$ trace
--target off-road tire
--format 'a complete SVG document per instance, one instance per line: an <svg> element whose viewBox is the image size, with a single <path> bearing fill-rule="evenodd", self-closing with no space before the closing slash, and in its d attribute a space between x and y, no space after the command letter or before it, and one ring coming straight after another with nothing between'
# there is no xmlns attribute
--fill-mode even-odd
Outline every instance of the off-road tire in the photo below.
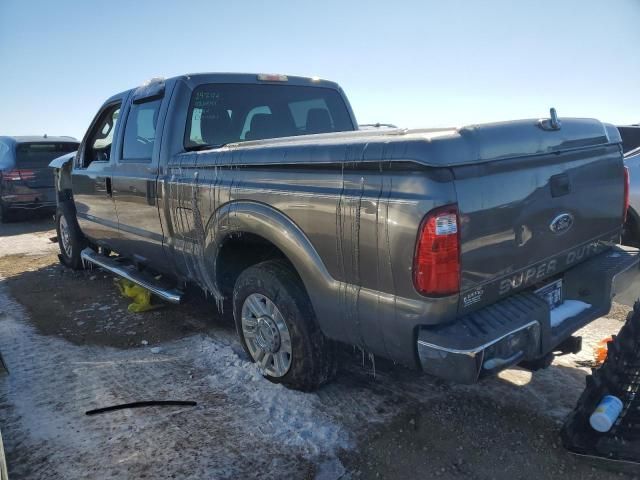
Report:
<svg viewBox="0 0 640 480"><path fill-rule="evenodd" d="M242 309L245 299L254 292L263 295L274 303L282 315L289 331L291 342L291 364L287 373L280 377L273 377L263 372L266 378L275 383L281 383L291 388L303 391L312 391L332 379L336 372L336 344L325 337L318 327L313 307L301 279L289 263L283 260L269 260L250 267L242 272L235 283L233 298L233 310L236 327L242 345L250 359L251 355L244 338L242 326Z"/></svg>
<svg viewBox="0 0 640 480"><path fill-rule="evenodd" d="M60 202L56 211L56 229L60 253L59 257L62 264L75 270L80 270L84 268L80 253L89 244L79 228L73 204L70 201ZM70 248L70 255L64 245L63 232L61 230L61 222L65 222L68 233L68 245Z"/></svg>

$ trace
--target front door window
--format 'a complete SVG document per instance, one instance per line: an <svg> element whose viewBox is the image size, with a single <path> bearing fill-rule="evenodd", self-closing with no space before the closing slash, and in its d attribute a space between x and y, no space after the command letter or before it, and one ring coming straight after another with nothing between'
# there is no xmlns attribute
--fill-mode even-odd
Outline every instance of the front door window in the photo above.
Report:
<svg viewBox="0 0 640 480"><path fill-rule="evenodd" d="M82 167L85 168L95 161L109 161L111 156L111 151L114 133L120 112L120 103L106 107L101 113L98 121L94 126L88 138L83 158Z"/></svg>

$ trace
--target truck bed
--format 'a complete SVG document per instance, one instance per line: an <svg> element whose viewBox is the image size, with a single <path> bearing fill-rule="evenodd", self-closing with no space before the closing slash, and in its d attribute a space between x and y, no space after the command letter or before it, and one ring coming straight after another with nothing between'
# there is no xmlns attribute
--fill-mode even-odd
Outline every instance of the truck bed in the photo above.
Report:
<svg viewBox="0 0 640 480"><path fill-rule="evenodd" d="M560 130L549 132L537 127L541 120L533 119L464 126L459 128L407 129L368 130L276 138L227 144L223 149L236 150L247 152L258 149L265 154L259 163L281 163L279 156L280 149L307 147L317 148L345 146L362 147L362 161L381 160L369 153L382 145L389 148L388 157L402 156L404 160L413 161L432 167L448 167L465 165L575 150L619 142L619 133L615 126L603 123L594 119L564 119ZM302 162L320 163L338 160L333 158L307 157ZM201 151L202 154L221 151L217 148ZM250 162L253 156L248 152L246 161Z"/></svg>
<svg viewBox="0 0 640 480"><path fill-rule="evenodd" d="M623 168L617 129L594 120L564 118L560 130L546 131L537 120L524 120L451 129L363 131L301 136L235 143L219 148L183 154L170 158L164 179L165 216L171 221L178 262L188 276L202 277L207 265L201 261L201 245L213 242L220 231L242 230L239 213L220 213L226 206L252 202L275 209L266 215L284 214L298 230L300 248L311 250L300 266L301 276L313 300L325 334L409 364L415 361L412 344L417 327L445 324L539 282L543 282L611 247L619 236L623 205ZM435 207L457 203L460 212L461 272L461 294L440 298L427 298L416 291L411 274L417 233L424 215ZM553 218L567 211L576 221L570 232L557 236L548 230ZM213 229L210 218L218 210L221 229ZM512 281L510 275L526 276L526 282ZM596 181L599 185L599 198L591 194ZM559 186L553 186L553 177L560 177ZM503 292L505 278L511 287ZM526 274L533 267L535 275Z"/></svg>

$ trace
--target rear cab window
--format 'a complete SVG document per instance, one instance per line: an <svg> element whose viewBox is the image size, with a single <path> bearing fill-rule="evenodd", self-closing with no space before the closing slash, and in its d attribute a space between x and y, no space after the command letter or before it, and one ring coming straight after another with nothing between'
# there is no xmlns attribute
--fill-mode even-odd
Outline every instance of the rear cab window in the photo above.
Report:
<svg viewBox="0 0 640 480"><path fill-rule="evenodd" d="M219 146L230 143L272 138L354 130L354 125L343 98L338 91L330 88L290 85L252 84L206 84L196 88L191 96L184 139L184 145L187 150L196 149L206 146Z"/></svg>

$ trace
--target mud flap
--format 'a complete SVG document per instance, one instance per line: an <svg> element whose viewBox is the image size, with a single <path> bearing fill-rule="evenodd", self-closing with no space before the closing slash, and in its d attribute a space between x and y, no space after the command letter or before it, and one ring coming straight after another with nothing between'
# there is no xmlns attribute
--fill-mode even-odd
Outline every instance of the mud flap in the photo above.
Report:
<svg viewBox="0 0 640 480"><path fill-rule="evenodd" d="M608 345L608 355L602 366L587 377L587 386L580 398L576 407L563 426L562 437L565 448L575 454L596 459L604 459L609 466L624 470L633 469L636 473L640 467L640 348L640 301L636 301L634 308L620 332ZM605 433L600 433L591 428L589 418L605 395L613 395L619 398L624 404L622 412L611 429Z"/></svg>

